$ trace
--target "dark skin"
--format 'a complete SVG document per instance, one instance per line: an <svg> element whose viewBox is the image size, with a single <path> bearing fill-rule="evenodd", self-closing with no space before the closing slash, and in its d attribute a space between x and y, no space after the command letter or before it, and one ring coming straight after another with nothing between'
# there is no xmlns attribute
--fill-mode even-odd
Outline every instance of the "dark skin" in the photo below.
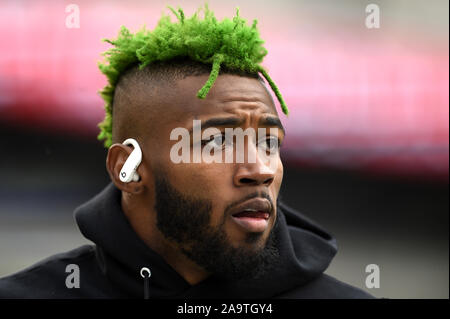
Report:
<svg viewBox="0 0 450 319"><path fill-rule="evenodd" d="M178 244L166 239L156 226L154 171L162 168L167 179L180 192L189 196L210 199L212 203L211 227L218 225L223 217L225 207L232 202L238 201L247 195L259 191L269 194L273 203L276 203L283 176L283 167L278 151L273 159L276 163L269 168L258 156L256 163L173 163L170 159L170 149L177 141L169 140L170 132L176 127L192 128L193 119L205 121L212 118L236 117L244 121L238 126L244 129L252 127L257 131L261 119L265 117L278 118L274 103L265 86L257 79L225 74L220 75L205 99L197 99L196 94L209 76L190 76L169 85L157 95L155 91L135 90L128 99L143 109L136 123L142 123L146 108L151 108L159 114L151 120L147 119L148 126L139 126L140 136L126 136L135 138L139 142L143 156L142 161L137 171L141 178L138 182L122 183L119 178L119 171L134 148L116 143L109 148L106 165L109 174L116 187L122 191L122 208L131 225L140 238L153 250L157 253L190 284L194 285L206 279L210 274L183 254ZM226 219L225 228L230 244L236 247L240 246L250 250L260 249L264 246L275 221L276 206L269 219L269 225L256 242L250 243L245 242L246 231L229 218ZM256 148L256 144L245 139L245 150L250 147ZM278 137L281 142L284 137L283 130L278 130ZM223 132L225 127L216 127ZM263 127L277 127L274 125L266 125Z"/></svg>

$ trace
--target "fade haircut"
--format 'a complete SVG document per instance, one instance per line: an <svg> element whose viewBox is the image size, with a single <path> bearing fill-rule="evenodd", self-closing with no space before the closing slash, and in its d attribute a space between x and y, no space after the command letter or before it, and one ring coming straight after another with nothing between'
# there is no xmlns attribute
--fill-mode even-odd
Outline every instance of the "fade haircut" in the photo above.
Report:
<svg viewBox="0 0 450 319"><path fill-rule="evenodd" d="M288 110L279 90L266 71L260 64L267 53L256 26L258 20L254 20L251 28L239 15L239 8L233 19L224 18L221 22L216 19L213 12L205 5L203 19L199 18L199 9L191 18L186 18L182 9L176 10L169 8L178 19L177 23L172 22L169 16L163 16L154 30L150 31L144 28L134 34L130 33L123 25L116 40L103 40L115 46L104 53L106 63L100 63L99 67L102 73L106 75L108 83L100 92L105 102L105 119L99 124L100 132L98 139L104 141L105 148L112 145L113 111L113 103L116 87L124 74L135 73L135 80L139 78L136 66L141 70L148 68L150 72L143 72L141 76L156 76L164 74L160 79L168 81L192 75L198 75L209 74L209 78L203 87L197 93L198 98L205 98L220 72L254 77L258 78L260 74L266 79L278 100L284 113L288 115ZM169 67L172 62L175 67Z"/></svg>

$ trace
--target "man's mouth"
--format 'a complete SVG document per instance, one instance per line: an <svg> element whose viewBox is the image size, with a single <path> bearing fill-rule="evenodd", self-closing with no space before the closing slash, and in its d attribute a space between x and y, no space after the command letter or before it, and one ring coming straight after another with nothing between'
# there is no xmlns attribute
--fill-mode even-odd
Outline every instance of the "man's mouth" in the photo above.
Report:
<svg viewBox="0 0 450 319"><path fill-rule="evenodd" d="M268 227L268 223L270 216L273 211L273 208L269 200L262 198L254 198L243 203L239 205L231 211L231 217L234 222L240 227L244 230L248 232L262 232Z"/></svg>

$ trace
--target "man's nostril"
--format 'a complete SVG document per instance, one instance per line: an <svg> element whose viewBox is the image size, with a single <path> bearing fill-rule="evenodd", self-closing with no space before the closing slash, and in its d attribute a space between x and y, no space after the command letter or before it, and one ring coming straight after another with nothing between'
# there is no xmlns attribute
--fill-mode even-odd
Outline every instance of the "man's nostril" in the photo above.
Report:
<svg viewBox="0 0 450 319"><path fill-rule="evenodd" d="M250 178L242 178L239 180L241 184L259 184L261 181L258 182L257 180ZM274 178L268 178L262 182L262 184L266 185L270 185L273 182Z"/></svg>
<svg viewBox="0 0 450 319"><path fill-rule="evenodd" d="M242 184L251 184L255 182L253 179L247 178L241 178L240 181Z"/></svg>

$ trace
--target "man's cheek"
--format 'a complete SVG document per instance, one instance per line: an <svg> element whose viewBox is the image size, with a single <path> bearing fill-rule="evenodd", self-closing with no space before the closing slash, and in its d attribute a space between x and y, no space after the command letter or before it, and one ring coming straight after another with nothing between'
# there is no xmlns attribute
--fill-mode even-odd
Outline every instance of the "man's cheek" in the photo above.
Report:
<svg viewBox="0 0 450 319"><path fill-rule="evenodd" d="M275 194L277 196L281 187L284 173L284 168L282 163L280 159L278 166L275 176L273 184L272 184L274 188Z"/></svg>
<svg viewBox="0 0 450 319"><path fill-rule="evenodd" d="M193 183L194 185L201 176L198 174L194 168L195 165L188 163L180 163L178 164L173 164L169 165L167 172L168 177L172 184L176 185L181 190L189 190L192 186Z"/></svg>
<svg viewBox="0 0 450 319"><path fill-rule="evenodd" d="M202 197L203 198L211 198L210 191L218 187L218 180L221 174L207 168L202 168L197 164L185 163L187 164L178 164L172 165L172 167L168 173L170 180L177 188L180 192Z"/></svg>

